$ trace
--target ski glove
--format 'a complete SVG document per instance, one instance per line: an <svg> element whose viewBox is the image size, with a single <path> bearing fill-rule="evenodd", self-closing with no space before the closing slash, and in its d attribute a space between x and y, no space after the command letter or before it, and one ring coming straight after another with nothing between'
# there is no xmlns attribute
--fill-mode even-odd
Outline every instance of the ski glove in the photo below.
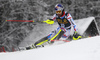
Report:
<svg viewBox="0 0 100 60"><path fill-rule="evenodd" d="M73 40L77 40L82 38L82 36L80 36L77 32L76 30L73 35Z"/></svg>
<svg viewBox="0 0 100 60"><path fill-rule="evenodd" d="M54 24L54 21L50 19L47 20L42 22L44 22L48 24Z"/></svg>

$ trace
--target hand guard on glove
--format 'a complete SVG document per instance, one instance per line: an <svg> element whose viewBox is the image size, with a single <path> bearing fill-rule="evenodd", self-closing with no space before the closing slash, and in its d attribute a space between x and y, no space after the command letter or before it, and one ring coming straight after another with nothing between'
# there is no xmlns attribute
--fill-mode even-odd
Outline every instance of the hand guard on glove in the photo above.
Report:
<svg viewBox="0 0 100 60"><path fill-rule="evenodd" d="M83 37L76 32L78 31L75 31L73 35L73 40L77 40L82 38Z"/></svg>
<svg viewBox="0 0 100 60"><path fill-rule="evenodd" d="M54 21L50 19L47 20L42 22L44 22L48 24L54 24Z"/></svg>

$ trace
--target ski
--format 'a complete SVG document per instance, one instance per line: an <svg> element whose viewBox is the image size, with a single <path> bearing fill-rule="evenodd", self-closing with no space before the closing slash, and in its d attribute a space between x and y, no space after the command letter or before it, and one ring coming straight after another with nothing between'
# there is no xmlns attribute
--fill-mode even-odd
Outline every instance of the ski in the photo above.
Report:
<svg viewBox="0 0 100 60"><path fill-rule="evenodd" d="M37 45L39 46L34 46L22 47L18 47L19 51L27 50L40 48L45 46L43 45Z"/></svg>

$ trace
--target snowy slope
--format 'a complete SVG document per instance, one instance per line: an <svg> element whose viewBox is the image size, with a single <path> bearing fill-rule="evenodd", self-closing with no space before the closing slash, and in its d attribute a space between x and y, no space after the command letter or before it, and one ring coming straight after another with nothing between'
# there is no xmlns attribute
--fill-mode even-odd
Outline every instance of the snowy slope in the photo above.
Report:
<svg viewBox="0 0 100 60"><path fill-rule="evenodd" d="M100 36L95 37L89 38L88 38L75 41L68 42L63 44L55 45L47 46L43 48L34 49L20 52L5 53L1 53L0 56L0 60L100 60Z"/></svg>

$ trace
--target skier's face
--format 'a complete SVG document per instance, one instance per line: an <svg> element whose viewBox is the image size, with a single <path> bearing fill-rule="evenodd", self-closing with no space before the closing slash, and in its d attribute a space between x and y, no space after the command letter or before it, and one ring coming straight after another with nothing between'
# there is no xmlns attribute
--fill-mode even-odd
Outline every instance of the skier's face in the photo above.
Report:
<svg viewBox="0 0 100 60"><path fill-rule="evenodd" d="M60 17L62 15L62 11L60 10L55 12L57 13L56 14Z"/></svg>

